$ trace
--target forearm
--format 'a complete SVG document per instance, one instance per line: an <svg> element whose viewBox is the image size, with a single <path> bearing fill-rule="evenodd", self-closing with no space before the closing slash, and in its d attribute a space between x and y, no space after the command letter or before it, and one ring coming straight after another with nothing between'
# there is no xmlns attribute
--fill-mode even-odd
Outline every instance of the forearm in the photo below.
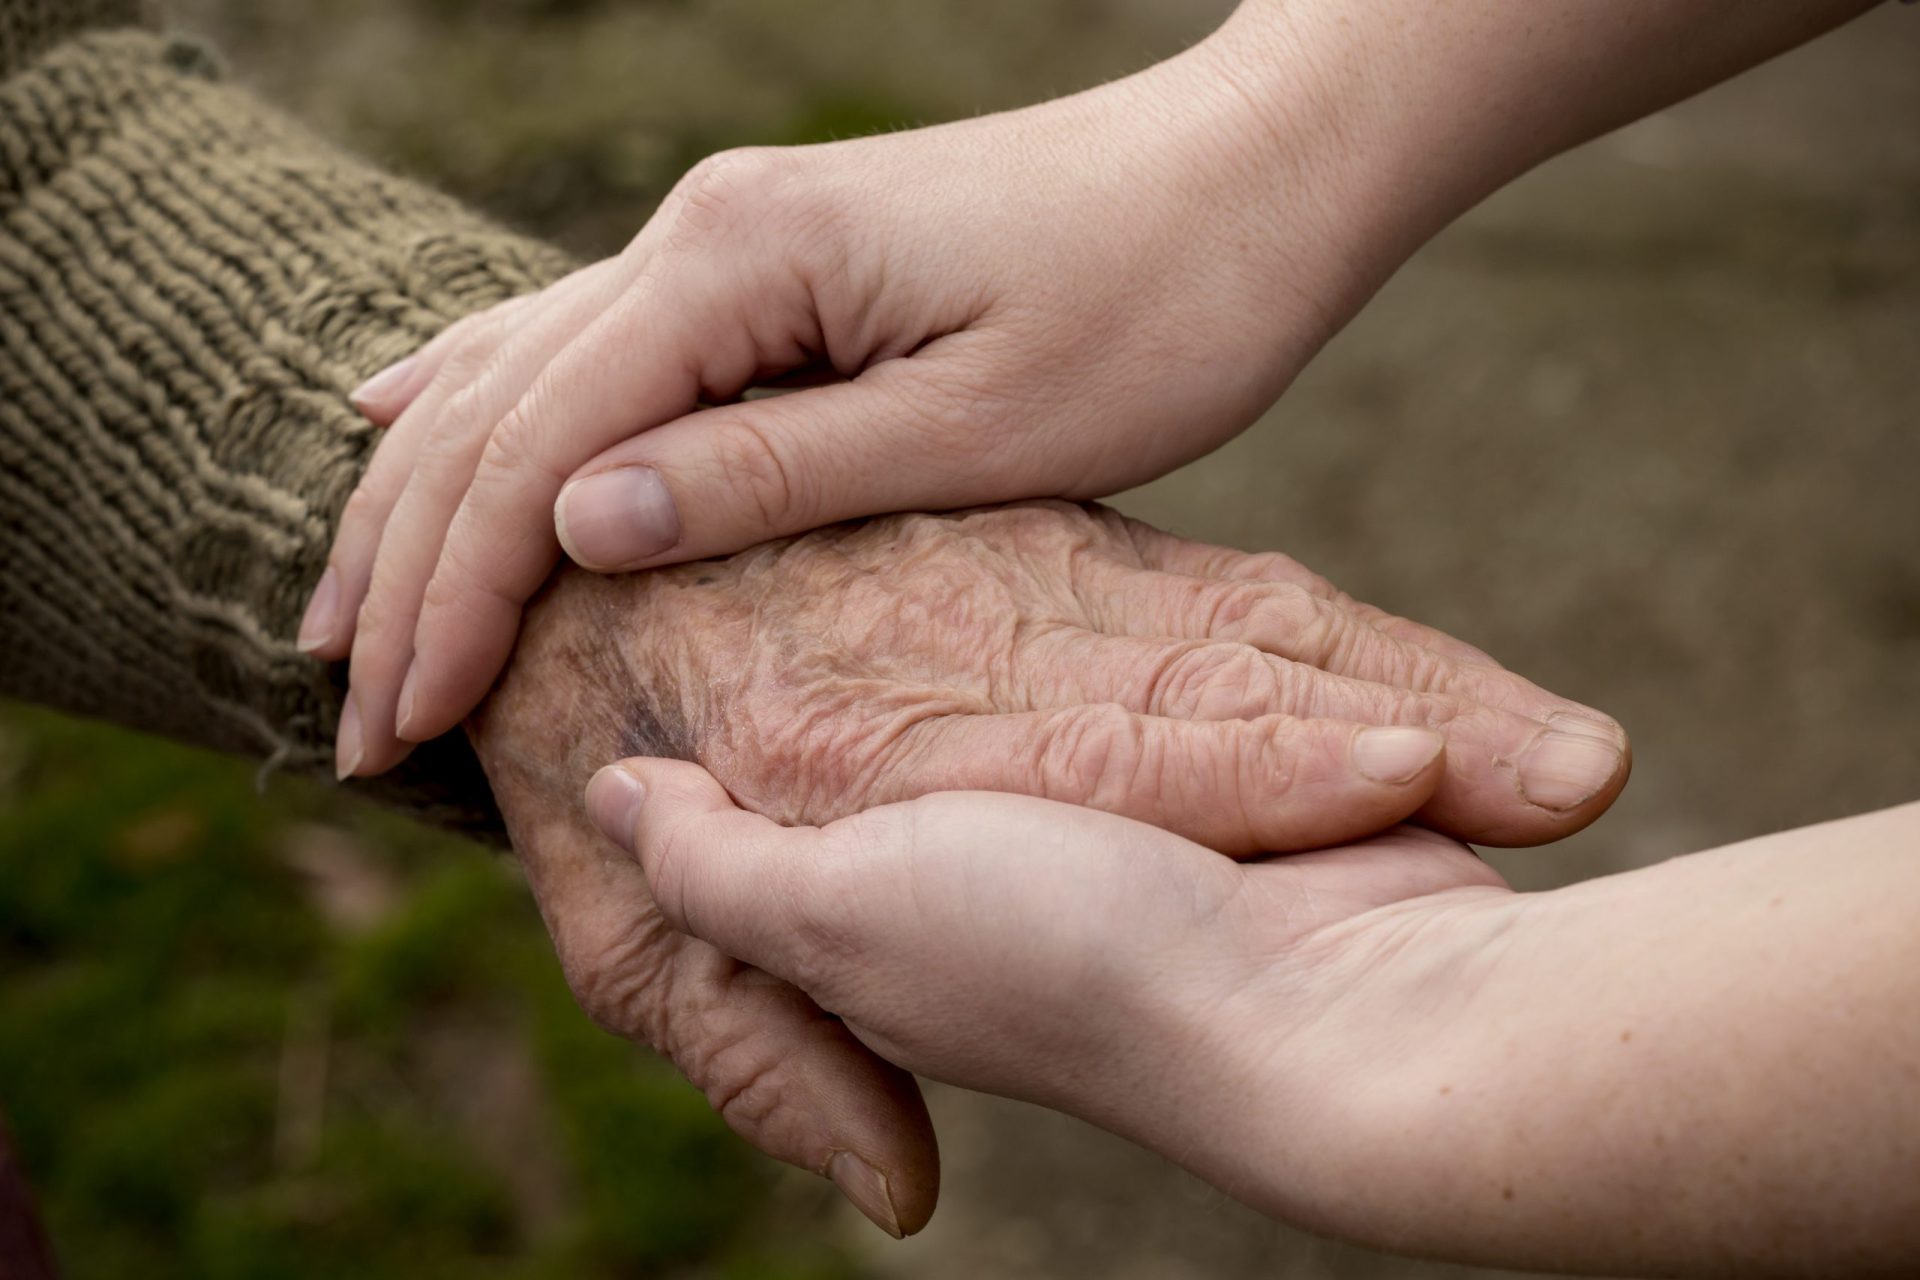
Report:
<svg viewBox="0 0 1920 1280"><path fill-rule="evenodd" d="M1349 1031L1347 1060L1368 1066L1327 1084L1324 1165L1290 1168L1269 1186L1280 1209L1337 1233L1399 1250L1502 1265L1640 1274L1911 1274L1920 1261L1920 861L1920 804L1762 839L1536 897L1485 899L1429 923L1356 921L1358 952L1382 995L1352 998L1330 1024ZM1274 1153L1300 1151L1298 1133L1264 1135Z"/></svg>
<svg viewBox="0 0 1920 1280"><path fill-rule="evenodd" d="M414 348L459 316L548 282L566 267L559 255L495 229L448 199L355 162L224 83L193 47L124 28L57 44L0 84L0 561L0 692L300 769L326 767L340 699L331 674L296 649L298 617L325 560L338 514L378 438L345 398L361 378ZM388 787L402 802L457 827L491 824L491 800L470 755L456 737L434 745Z"/></svg>
<svg viewBox="0 0 1920 1280"><path fill-rule="evenodd" d="M1674 103L1794 47L1869 10L1882 0L1456 0L1441 4L1407 4L1397 0L1247 0L1222 29L1186 58L1238 84L1239 122L1227 129L1242 167L1254 176L1246 191L1268 210L1268 237L1283 254L1305 208L1316 212L1343 274L1324 288L1323 305L1336 322L1344 321L1414 249L1495 189L1557 153Z"/></svg>

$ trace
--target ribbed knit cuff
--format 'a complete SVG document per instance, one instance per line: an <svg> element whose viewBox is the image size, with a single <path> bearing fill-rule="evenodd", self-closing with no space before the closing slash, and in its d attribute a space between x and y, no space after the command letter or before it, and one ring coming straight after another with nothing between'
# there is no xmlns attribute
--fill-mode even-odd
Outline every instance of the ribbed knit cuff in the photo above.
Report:
<svg viewBox="0 0 1920 1280"><path fill-rule="evenodd" d="M71 39L0 85L0 684L0 691L306 771L326 767L340 700L337 678L298 652L293 640L304 601L322 569L336 519L377 438L345 398L363 377L408 353L457 317L551 282L569 267L561 254L496 229L449 198L360 165L219 79L196 46L132 30ZM446 826L494 828L491 800L466 745L456 735L423 750L383 788Z"/></svg>

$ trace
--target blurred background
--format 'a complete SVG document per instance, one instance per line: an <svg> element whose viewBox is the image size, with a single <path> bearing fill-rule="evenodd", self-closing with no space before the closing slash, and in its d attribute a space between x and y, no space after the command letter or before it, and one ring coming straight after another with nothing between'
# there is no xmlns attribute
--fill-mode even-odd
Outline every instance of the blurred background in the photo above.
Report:
<svg viewBox="0 0 1920 1280"><path fill-rule="evenodd" d="M1215 456L1118 504L1195 538L1292 552L1361 597L1460 634L1547 685L1618 714L1636 739L1635 782L1596 829L1548 850L1493 855L1519 885L1538 888L1920 796L1920 12L1887 7L1814 47L1546 167L1478 210L1420 254L1258 429ZM955 1277L1468 1277L1320 1242L1260 1220L1161 1162L1067 1119L936 1088L947 1175L933 1227L905 1245L883 1240L812 1177L775 1168L738 1144L671 1072L575 1013L512 866L316 789L278 781L260 795L251 768L17 707L0 707L0 1100L73 1277ZM830 138L997 109L1065 92L1153 62L1207 31L1231 5L1198 0L177 0L175 16L223 45L240 77L336 138L587 256L618 248L686 165L720 146Z"/></svg>

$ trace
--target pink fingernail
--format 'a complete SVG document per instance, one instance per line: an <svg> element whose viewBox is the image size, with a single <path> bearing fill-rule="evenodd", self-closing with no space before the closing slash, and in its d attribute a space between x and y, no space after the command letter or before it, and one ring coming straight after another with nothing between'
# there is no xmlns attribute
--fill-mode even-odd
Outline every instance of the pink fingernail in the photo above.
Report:
<svg viewBox="0 0 1920 1280"><path fill-rule="evenodd" d="M364 758L364 745L362 728L355 698L349 693L341 716L336 747L336 779L343 782L356 773Z"/></svg>
<svg viewBox="0 0 1920 1280"><path fill-rule="evenodd" d="M419 364L419 356L411 356L375 374L349 394L349 401L364 414L370 417L380 413L388 406L388 402L407 382Z"/></svg>
<svg viewBox="0 0 1920 1280"><path fill-rule="evenodd" d="M334 637L339 594L338 578L333 568L329 566L317 585L301 621L296 644L301 653L311 653L328 644Z"/></svg>
<svg viewBox="0 0 1920 1280"><path fill-rule="evenodd" d="M673 548L681 538L681 526L675 503L659 473L651 467L625 466L571 482L561 492L555 506L555 531L570 557L585 568L603 570L617 569L645 561Z"/></svg>
<svg viewBox="0 0 1920 1280"><path fill-rule="evenodd" d="M621 765L602 768L590 781L585 797L588 814L600 831L611 841L632 853L637 820L646 794L642 783Z"/></svg>
<svg viewBox="0 0 1920 1280"><path fill-rule="evenodd" d="M402 684L398 700L396 731L401 738L409 738L414 709L418 664L417 660L409 666Z"/></svg>

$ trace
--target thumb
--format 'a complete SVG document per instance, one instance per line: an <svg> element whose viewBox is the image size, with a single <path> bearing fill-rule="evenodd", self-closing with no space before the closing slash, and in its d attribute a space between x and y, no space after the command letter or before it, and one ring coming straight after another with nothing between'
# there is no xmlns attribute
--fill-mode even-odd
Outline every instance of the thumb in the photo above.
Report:
<svg viewBox="0 0 1920 1280"><path fill-rule="evenodd" d="M905 510L938 510L1038 495L1009 480L1004 458L981 446L986 423L944 410L952 400L931 375L945 360L916 355L876 366L853 381L707 409L639 434L607 450L575 472L555 502L555 532L569 556L583 567L600 572L627 571L718 556L848 519Z"/></svg>
<svg viewBox="0 0 1920 1280"><path fill-rule="evenodd" d="M699 765L666 759L632 758L599 770L585 792L587 812L603 835L632 854L643 869L653 901L670 927L709 943L730 956L792 981L813 972L806 937L815 925L810 869L818 860L822 832L811 828L790 829L737 807L722 786Z"/></svg>

